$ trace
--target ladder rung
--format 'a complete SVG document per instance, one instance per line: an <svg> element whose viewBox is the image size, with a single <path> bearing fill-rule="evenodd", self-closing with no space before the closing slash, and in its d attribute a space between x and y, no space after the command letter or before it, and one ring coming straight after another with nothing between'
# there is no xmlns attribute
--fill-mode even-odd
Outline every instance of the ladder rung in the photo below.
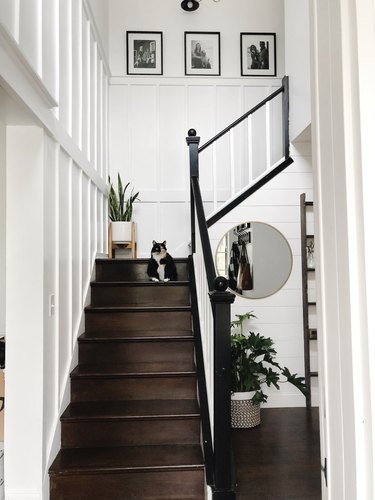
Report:
<svg viewBox="0 0 375 500"><path fill-rule="evenodd" d="M317 329L309 329L309 336L310 340L317 340Z"/></svg>

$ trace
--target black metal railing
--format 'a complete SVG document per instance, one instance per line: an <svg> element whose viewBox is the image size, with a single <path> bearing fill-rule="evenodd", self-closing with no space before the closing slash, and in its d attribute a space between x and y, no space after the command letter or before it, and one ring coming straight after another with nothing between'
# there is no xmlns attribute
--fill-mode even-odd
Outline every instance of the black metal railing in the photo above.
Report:
<svg viewBox="0 0 375 500"><path fill-rule="evenodd" d="M213 431L210 422L208 395L205 386L205 370L200 327L198 301L195 289L195 279L193 257L190 258L190 270L192 281L193 328L195 337L199 392L202 420L202 429L207 482L212 488L213 500L235 500L235 491L232 462L231 441L230 395L231 355L230 343L231 333L231 305L234 301L235 295L227 290L228 284L226 278L217 276L212 253L208 228L247 197L255 192L294 161L289 156L289 94L288 77L284 77L280 88L228 126L199 148L200 139L194 129L190 129L186 140L189 147L191 186L191 239L192 257L197 251L197 238L199 238L203 263L212 313L213 331L204 333L213 336ZM280 94L283 94L282 107L283 131L283 148L284 158L282 162L227 205L212 218L206 220L199 180L199 154L228 132Z"/></svg>

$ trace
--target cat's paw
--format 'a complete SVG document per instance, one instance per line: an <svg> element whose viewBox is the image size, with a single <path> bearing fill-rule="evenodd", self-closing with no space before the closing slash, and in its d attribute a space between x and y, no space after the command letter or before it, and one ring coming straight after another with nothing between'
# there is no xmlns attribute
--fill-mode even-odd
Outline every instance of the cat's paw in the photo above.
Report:
<svg viewBox="0 0 375 500"><path fill-rule="evenodd" d="M159 279L155 277L151 277L150 280L154 282L159 282Z"/></svg>
<svg viewBox="0 0 375 500"><path fill-rule="evenodd" d="M165 282L167 282L171 280L169 278L165 278L164 281Z"/></svg>

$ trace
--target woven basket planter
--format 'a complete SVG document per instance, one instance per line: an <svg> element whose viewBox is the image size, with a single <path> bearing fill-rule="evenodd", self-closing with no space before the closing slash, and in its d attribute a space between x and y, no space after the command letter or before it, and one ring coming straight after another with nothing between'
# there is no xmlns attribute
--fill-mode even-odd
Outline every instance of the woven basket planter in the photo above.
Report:
<svg viewBox="0 0 375 500"><path fill-rule="evenodd" d="M249 428L258 426L260 423L260 404L253 404L250 398L253 396L253 393L233 393L231 400L231 424L232 428Z"/></svg>

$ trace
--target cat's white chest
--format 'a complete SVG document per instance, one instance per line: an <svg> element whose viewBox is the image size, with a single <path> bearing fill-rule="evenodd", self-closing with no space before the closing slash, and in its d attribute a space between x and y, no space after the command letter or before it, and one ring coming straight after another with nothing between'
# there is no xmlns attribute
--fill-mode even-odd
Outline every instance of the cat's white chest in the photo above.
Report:
<svg viewBox="0 0 375 500"><path fill-rule="evenodd" d="M158 265L157 271L159 276L160 281L164 281L165 277L165 264L160 264L160 260L165 257L165 255L157 254L153 254L153 258L154 258Z"/></svg>

